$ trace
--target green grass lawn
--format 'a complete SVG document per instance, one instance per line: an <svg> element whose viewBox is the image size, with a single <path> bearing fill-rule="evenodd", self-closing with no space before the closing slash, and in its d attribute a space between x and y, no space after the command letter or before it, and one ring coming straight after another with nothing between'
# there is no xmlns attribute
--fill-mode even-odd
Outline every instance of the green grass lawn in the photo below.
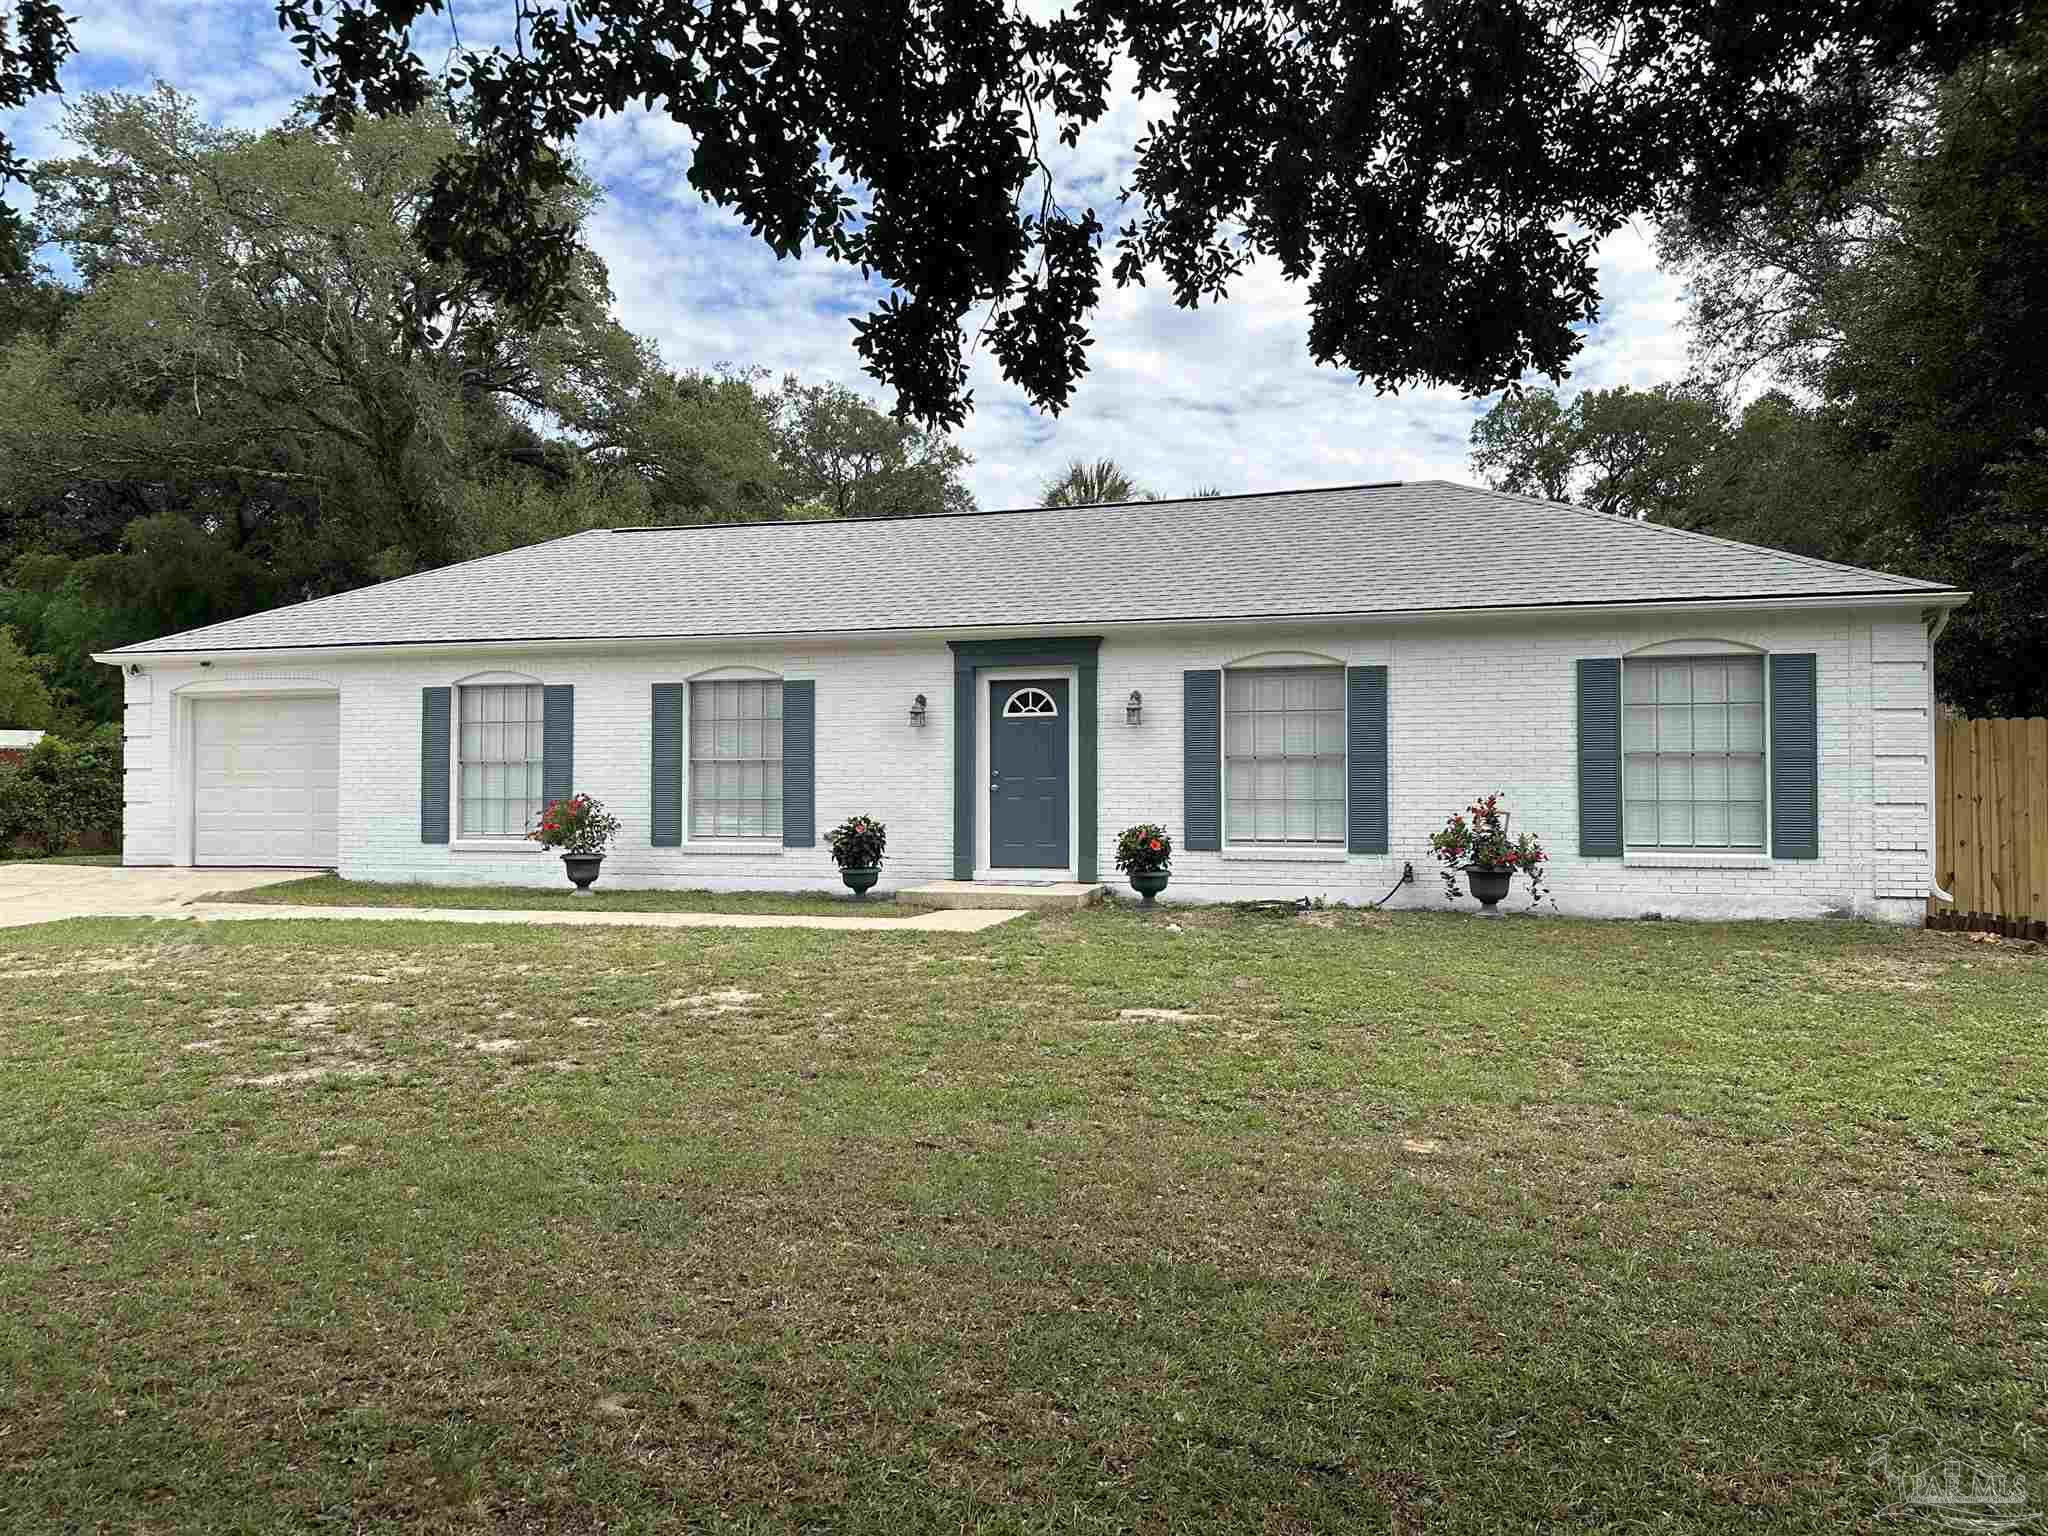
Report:
<svg viewBox="0 0 2048 1536"><path fill-rule="evenodd" d="M463 887L431 884L354 881L332 876L316 876L250 890L222 892L219 900L263 904L336 905L548 911L557 908L579 912L711 912L736 914L906 917L937 910L929 904L878 893L856 902L849 893L676 890L636 890L606 887L601 879L588 897L577 897L565 881L560 887L486 886Z"/></svg>
<svg viewBox="0 0 2048 1536"><path fill-rule="evenodd" d="M122 863L122 856L119 852L107 853L48 856L10 855L0 852L0 864L49 864L103 867L119 867Z"/></svg>
<svg viewBox="0 0 2048 1536"><path fill-rule="evenodd" d="M1880 1443L1982 1458L2025 1476L2048 1504L2048 1320L2040 1269L2048 1244L2048 955L1852 924L1687 926L1321 913L1295 919L1101 910L1028 918L975 936L504 928L406 924L77 922L0 934L0 1526L10 1531L1096 1532L1872 1531L1900 1528L1869 1460Z"/></svg>

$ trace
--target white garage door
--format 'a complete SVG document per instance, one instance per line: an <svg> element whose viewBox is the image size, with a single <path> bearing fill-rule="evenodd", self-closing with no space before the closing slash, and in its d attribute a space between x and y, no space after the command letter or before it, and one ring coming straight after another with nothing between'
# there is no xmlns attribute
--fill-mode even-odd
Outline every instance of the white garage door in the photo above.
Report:
<svg viewBox="0 0 2048 1536"><path fill-rule="evenodd" d="M338 700L329 696L207 699L194 702L194 863L204 865L334 866L337 862Z"/></svg>

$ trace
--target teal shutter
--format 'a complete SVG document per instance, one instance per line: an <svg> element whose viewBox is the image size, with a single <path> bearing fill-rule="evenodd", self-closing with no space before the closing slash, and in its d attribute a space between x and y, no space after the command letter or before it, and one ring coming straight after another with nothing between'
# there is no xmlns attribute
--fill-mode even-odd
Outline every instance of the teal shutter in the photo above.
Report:
<svg viewBox="0 0 2048 1536"><path fill-rule="evenodd" d="M814 847L816 840L815 774L815 683L811 681L785 681L783 685L783 843L785 847Z"/></svg>
<svg viewBox="0 0 2048 1536"><path fill-rule="evenodd" d="M1773 858L1814 859L1819 857L1817 678L1817 657L1813 653L1772 655L1767 663L1770 719L1771 852Z"/></svg>
<svg viewBox="0 0 2048 1536"><path fill-rule="evenodd" d="M423 844L447 844L450 839L450 769L452 689L446 687L422 689L422 718L420 753L420 839Z"/></svg>
<svg viewBox="0 0 2048 1536"><path fill-rule="evenodd" d="M683 738L687 684L656 684L652 686L652 774L650 808L650 843L657 847L679 847L682 841L682 792Z"/></svg>
<svg viewBox="0 0 2048 1536"><path fill-rule="evenodd" d="M1623 850L1621 790L1621 664L1618 658L1590 658L1577 661L1579 852L1581 857L1621 857Z"/></svg>
<svg viewBox="0 0 2048 1536"><path fill-rule="evenodd" d="M1348 852L1386 854L1389 850L1389 789L1388 670L1384 665L1347 668L1347 750Z"/></svg>
<svg viewBox="0 0 2048 1536"><path fill-rule="evenodd" d="M544 804L565 799L574 794L574 688L569 685L551 685L544 688L542 791Z"/></svg>
<svg viewBox="0 0 2048 1536"><path fill-rule="evenodd" d="M1221 848L1221 671L1212 669L1184 671L1184 813L1183 846L1189 850L1212 851Z"/></svg>
<svg viewBox="0 0 2048 1536"><path fill-rule="evenodd" d="M977 799L976 735L985 728L977 719L976 702L978 667L960 651L962 642L948 642L955 652L954 751L954 826L953 849L954 879L969 882L974 879L975 823Z"/></svg>

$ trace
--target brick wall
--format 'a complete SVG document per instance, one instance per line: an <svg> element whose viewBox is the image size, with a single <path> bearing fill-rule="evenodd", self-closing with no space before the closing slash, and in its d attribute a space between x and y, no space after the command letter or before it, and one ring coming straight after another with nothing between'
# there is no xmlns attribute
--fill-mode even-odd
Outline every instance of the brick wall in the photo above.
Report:
<svg viewBox="0 0 2048 1536"><path fill-rule="evenodd" d="M1560 908L1571 914L1795 915L1845 910L1904 921L1917 917L1926 888L1931 827L1926 634L1912 614L1835 611L1732 616L1255 630L1162 630L1104 639L1100 655L1100 871L1114 881L1113 838L1119 827L1147 819L1181 829L1182 671L1303 655L1389 666L1391 742L1391 847L1389 855L1282 857L1262 851L1178 854L1171 896L1199 898L1317 895L1352 901L1379 899L1408 860L1419 876L1394 904L1441 906L1426 839L1450 811L1493 789L1507 793L1519 826L1544 836ZM174 863L187 845L177 783L181 698L191 693L337 685L343 749L340 872L361 879L557 885L562 874L547 855L420 844L417 817L420 688L452 684L486 669L576 686L576 787L605 799L628 828L605 868L606 884L736 889L837 887L826 849L707 853L649 847L650 685L739 668L817 681L817 808L820 831L856 810L876 814L891 827L885 889L952 876L952 655L941 638L787 651L697 645L656 652L344 659L316 668L156 669L129 680L128 863ZM1819 655L1822 858L1749 868L1577 858L1575 660L1705 640ZM1125 700L1134 687L1144 696L1141 724L1126 724ZM913 728L907 714L914 694L926 695L929 723Z"/></svg>

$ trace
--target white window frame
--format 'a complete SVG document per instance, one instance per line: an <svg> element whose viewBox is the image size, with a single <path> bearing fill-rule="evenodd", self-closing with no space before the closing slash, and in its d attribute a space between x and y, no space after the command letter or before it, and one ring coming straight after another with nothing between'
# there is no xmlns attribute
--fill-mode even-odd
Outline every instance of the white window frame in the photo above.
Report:
<svg viewBox="0 0 2048 1536"><path fill-rule="evenodd" d="M1750 646L1720 641L1679 641L1647 646L1620 657L1620 750L1618 758L1619 809L1623 862L1666 867L1706 866L1769 867L1772 861L1771 686L1771 653ZM1761 667L1761 746L1762 810L1761 841L1758 845L1631 843L1628 822L1627 742L1628 668L1633 665L1654 667L1660 663L1753 660Z"/></svg>
<svg viewBox="0 0 2048 1536"><path fill-rule="evenodd" d="M682 688L680 711L681 747L678 774L680 841L676 846L651 849L653 855L782 857L787 851L780 835L770 838L691 837L691 746L693 738L694 684L718 682L751 682L779 688L791 679L783 674L749 664L720 664L677 680Z"/></svg>
<svg viewBox="0 0 2048 1536"><path fill-rule="evenodd" d="M508 672L485 672L452 679L445 684L450 690L450 706L448 714L449 832L448 850L456 854L544 855L553 851L521 835L491 834L464 836L461 832L462 763L461 756L461 691L466 688L547 686L540 677Z"/></svg>
<svg viewBox="0 0 2048 1536"><path fill-rule="evenodd" d="M527 838L529 828L516 832L463 832L462 751L462 727L464 719L464 697L465 693L499 689L537 690L540 694L542 715L538 718L543 732L542 756L539 760L544 774L545 752L545 687L536 679L498 677L466 679L453 686L450 711L452 788L450 804L451 822L451 843L478 844L493 848L519 844L529 847L539 847ZM544 809L546 802L544 778L538 804ZM537 760L528 757L529 766Z"/></svg>
<svg viewBox="0 0 2048 1536"><path fill-rule="evenodd" d="M1225 857L1265 857L1286 861L1336 861L1348 858L1349 806L1349 663L1315 654L1283 654L1221 668L1219 750L1219 817L1222 831L1221 850ZM1233 676L1314 672L1334 672L1338 682L1339 700L1340 780L1343 791L1339 831L1334 838L1271 840L1232 837L1230 830L1230 683Z"/></svg>
<svg viewBox="0 0 2048 1536"><path fill-rule="evenodd" d="M721 668L686 679L683 696L680 806L682 825L682 845L686 851L778 853L783 849L783 831L760 837L711 834L697 835L694 829L694 751L697 687L724 684L746 684L779 691L785 681L781 676L751 669ZM782 784L779 777L776 786L776 800L782 799ZM786 819L787 805L781 804L781 813ZM770 760L780 768L782 759L778 758Z"/></svg>

